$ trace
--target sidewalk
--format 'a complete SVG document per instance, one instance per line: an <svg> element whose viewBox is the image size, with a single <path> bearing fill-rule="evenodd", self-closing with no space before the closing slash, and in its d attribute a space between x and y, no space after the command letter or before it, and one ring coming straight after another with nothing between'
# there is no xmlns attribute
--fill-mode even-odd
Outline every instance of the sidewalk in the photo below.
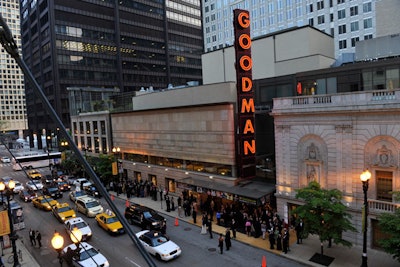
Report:
<svg viewBox="0 0 400 267"><path fill-rule="evenodd" d="M21 267L27 266L25 267L40 267L40 266L26 247L24 241L20 239L17 239L16 242L17 251L21 250L22 261L20 256L19 261ZM3 262L5 267L12 267L13 265L13 258L12 247L4 249L2 257ZM12 258L11 262L7 262L10 257Z"/></svg>
<svg viewBox="0 0 400 267"><path fill-rule="evenodd" d="M281 251L273 250L269 249L268 237L264 240L260 238L249 237L245 234L237 232L237 236L236 241L248 244L248 245L263 249L269 252L274 253L283 257L289 258L302 264L308 266L319 267L323 266L336 267L358 267L361 265L362 251L362 247L356 246L349 248L333 244L329 249L325 243L323 251L325 256L333 257L333 261L328 265L324 265L313 262L309 260L317 253L321 252L320 242L317 236L311 236L306 239L304 239L302 244L296 244L296 235L294 230L290 230L290 250L286 255ZM194 224L191 216L187 217L179 217L177 210L169 212L165 211L165 200L163 204L164 209L161 209L160 200L156 201L152 200L150 197L142 198L133 197L129 201L146 206L171 217ZM400 263L392 259L391 255L385 253L377 250L368 249L367 253L368 257L368 266L400 267ZM215 221L212 227L214 233L225 233L226 228L215 224ZM197 219L197 226L201 229L201 213ZM125 200L126 200L126 194L121 194L117 197ZM117 196L116 193L110 192L111 195Z"/></svg>

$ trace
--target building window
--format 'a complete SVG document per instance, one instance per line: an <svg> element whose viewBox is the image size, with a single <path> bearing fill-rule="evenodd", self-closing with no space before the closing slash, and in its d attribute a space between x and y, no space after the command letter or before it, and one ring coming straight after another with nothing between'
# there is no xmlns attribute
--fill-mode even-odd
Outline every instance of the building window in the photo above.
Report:
<svg viewBox="0 0 400 267"><path fill-rule="evenodd" d="M337 0L337 3L340 4L345 3L345 0Z"/></svg>
<svg viewBox="0 0 400 267"><path fill-rule="evenodd" d="M345 18L345 9L341 9L343 10L339 10L338 13L338 19L342 19Z"/></svg>
<svg viewBox="0 0 400 267"><path fill-rule="evenodd" d="M371 34L366 35L364 36L364 40L372 39L373 37L373 35Z"/></svg>
<svg viewBox="0 0 400 267"><path fill-rule="evenodd" d="M351 46L354 47L355 47L356 41L357 43L359 41L359 37L354 37L356 38L352 38L351 41Z"/></svg>
<svg viewBox="0 0 400 267"><path fill-rule="evenodd" d="M309 24L310 26L314 26L314 23L313 18L310 18L309 20Z"/></svg>
<svg viewBox="0 0 400 267"><path fill-rule="evenodd" d="M317 2L317 10L320 10L324 8L324 1L321 1Z"/></svg>
<svg viewBox="0 0 400 267"><path fill-rule="evenodd" d="M359 29L359 22L357 21L353 22L352 21L350 25L351 27L351 31L353 32L354 31L358 31Z"/></svg>
<svg viewBox="0 0 400 267"><path fill-rule="evenodd" d="M100 121L101 135L105 135L106 134L106 130L105 121Z"/></svg>
<svg viewBox="0 0 400 267"><path fill-rule="evenodd" d="M365 19L364 22L364 29L371 28L372 28L372 18L367 18L369 19Z"/></svg>
<svg viewBox="0 0 400 267"><path fill-rule="evenodd" d="M343 34L346 33L346 25L345 24L343 25L339 25L338 29L339 33L339 34Z"/></svg>
<svg viewBox="0 0 400 267"><path fill-rule="evenodd" d="M332 12L330 15L330 22L333 22L334 20L334 16Z"/></svg>
<svg viewBox="0 0 400 267"><path fill-rule="evenodd" d="M393 190L393 186L392 184L393 176L392 172L384 171L376 171L376 176L377 200L392 202L392 195L390 192L394 191Z"/></svg>
<svg viewBox="0 0 400 267"><path fill-rule="evenodd" d="M371 2L367 3L364 3L363 6L363 11L364 13L371 12L372 10L372 6Z"/></svg>
<svg viewBox="0 0 400 267"><path fill-rule="evenodd" d="M324 21L325 16L323 15L319 16L318 17L318 24L322 24L325 23L325 19Z"/></svg>
<svg viewBox="0 0 400 267"><path fill-rule="evenodd" d="M339 49L343 49L347 48L347 40L340 40L339 43Z"/></svg>
<svg viewBox="0 0 400 267"><path fill-rule="evenodd" d="M335 34L334 33L334 28L331 28L331 35L333 38Z"/></svg>
<svg viewBox="0 0 400 267"><path fill-rule="evenodd" d="M313 4L309 4L308 7L308 13L314 12L313 11Z"/></svg>
<svg viewBox="0 0 400 267"><path fill-rule="evenodd" d="M353 16L358 15L358 6L352 6L354 7L350 7L350 16Z"/></svg>

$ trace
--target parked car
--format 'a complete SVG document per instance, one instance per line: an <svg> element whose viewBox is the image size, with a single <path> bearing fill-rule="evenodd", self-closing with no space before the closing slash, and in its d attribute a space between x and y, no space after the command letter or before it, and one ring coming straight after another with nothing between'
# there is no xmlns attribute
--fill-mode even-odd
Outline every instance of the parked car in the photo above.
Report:
<svg viewBox="0 0 400 267"><path fill-rule="evenodd" d="M74 209L72 209L68 203L60 203L55 206L54 206L52 211L53 215L57 218L57 220L63 223L67 220L71 218L75 218L76 216Z"/></svg>
<svg viewBox="0 0 400 267"><path fill-rule="evenodd" d="M88 241L92 236L92 232L90 226L86 223L88 222L84 221L81 217L77 217L75 218L69 219L64 222L68 236L70 236L71 231L76 227L78 229L79 229L82 235L82 241Z"/></svg>
<svg viewBox="0 0 400 267"><path fill-rule="evenodd" d="M27 181L26 185L28 189L31 189L36 191L37 190L42 190L43 188L43 184L38 180L33 180L28 182Z"/></svg>
<svg viewBox="0 0 400 267"><path fill-rule="evenodd" d="M73 266L80 266L84 267L99 266L106 267L110 266L109 262L108 261L104 255L102 254L95 248L91 245L85 242L80 242L78 248L76 244L71 244L65 247L62 251L63 254L67 254L68 248L72 248L71 249L75 255L72 258L73 262Z"/></svg>
<svg viewBox="0 0 400 267"><path fill-rule="evenodd" d="M181 248L177 244L170 240L167 236L160 233L161 232L145 230L137 233L136 235L139 239L143 245L147 252L154 256L159 260L168 261L178 257L182 253Z"/></svg>
<svg viewBox="0 0 400 267"><path fill-rule="evenodd" d="M138 204L133 203L128 207L126 207L124 215L130 224L133 224L142 225L144 228L152 230L155 229L161 229L163 222L166 222L166 220L163 216L159 215L156 211L152 209Z"/></svg>
<svg viewBox="0 0 400 267"><path fill-rule="evenodd" d="M96 215L95 220L96 220L98 225L110 234L116 235L119 234L123 234L125 231L123 227L123 226L114 213L109 210L105 210L107 211Z"/></svg>
<svg viewBox="0 0 400 267"><path fill-rule="evenodd" d="M32 201L33 205L35 208L39 208L47 211L51 211L53 206L55 206L59 203L57 201L52 198L48 196L40 196L38 197L33 199Z"/></svg>
<svg viewBox="0 0 400 267"><path fill-rule="evenodd" d="M24 201L24 202L28 202L33 201L31 200L37 197L37 196L36 192L34 190L30 189L26 189L19 192L20 199Z"/></svg>
<svg viewBox="0 0 400 267"><path fill-rule="evenodd" d="M88 196L86 193L86 192L78 190L79 191L74 190L76 191L72 191L69 193L69 197L71 201L76 202L77 199L81 197Z"/></svg>
<svg viewBox="0 0 400 267"><path fill-rule="evenodd" d="M60 191L58 187L54 186L50 185L52 186L47 186L43 188L43 194L52 197L54 199L58 199L63 197L63 193Z"/></svg>
<svg viewBox="0 0 400 267"><path fill-rule="evenodd" d="M86 196L85 197L81 197L77 199L75 203L76 205L76 209L80 212L84 214L88 217L94 217L98 214L103 212L103 208L98 200L92 197Z"/></svg>
<svg viewBox="0 0 400 267"><path fill-rule="evenodd" d="M1 162L4 163L11 163L11 161L10 157L4 156L2 157L1 158Z"/></svg>

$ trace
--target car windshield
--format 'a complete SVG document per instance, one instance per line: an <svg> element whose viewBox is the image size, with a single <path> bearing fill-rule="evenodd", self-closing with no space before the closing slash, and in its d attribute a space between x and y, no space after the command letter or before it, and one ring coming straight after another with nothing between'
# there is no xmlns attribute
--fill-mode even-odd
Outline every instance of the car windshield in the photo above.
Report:
<svg viewBox="0 0 400 267"><path fill-rule="evenodd" d="M50 192L55 192L59 190L56 188L48 188L49 193Z"/></svg>
<svg viewBox="0 0 400 267"><path fill-rule="evenodd" d="M58 212L66 212L72 209L70 208L72 207L67 206L66 207L62 207L58 209Z"/></svg>
<svg viewBox="0 0 400 267"><path fill-rule="evenodd" d="M154 247L158 246L167 242L169 240L165 237L163 236L159 236L156 238L152 239L152 246Z"/></svg>
<svg viewBox="0 0 400 267"><path fill-rule="evenodd" d="M41 200L41 203L45 203L49 202L54 201L52 198L45 198Z"/></svg>
<svg viewBox="0 0 400 267"><path fill-rule="evenodd" d="M72 226L71 228L77 227L79 229L86 227L87 227L87 224L84 222L79 222L73 225Z"/></svg>
<svg viewBox="0 0 400 267"><path fill-rule="evenodd" d="M88 202L86 206L88 207L86 208L92 208L100 205L101 204L97 201L91 201L93 202Z"/></svg>
<svg viewBox="0 0 400 267"><path fill-rule="evenodd" d="M84 192L80 191L75 191L75 196L77 197L81 196L86 195Z"/></svg>
<svg viewBox="0 0 400 267"><path fill-rule="evenodd" d="M144 217L147 219L152 217L152 216L151 212L147 211L143 212Z"/></svg>
<svg viewBox="0 0 400 267"><path fill-rule="evenodd" d="M107 219L107 224L114 223L114 222L118 222L118 218L116 217L111 217Z"/></svg>
<svg viewBox="0 0 400 267"><path fill-rule="evenodd" d="M32 182L36 184L40 184L41 182L37 180L33 180Z"/></svg>
<svg viewBox="0 0 400 267"><path fill-rule="evenodd" d="M98 253L99 252L94 249L95 248L92 248L88 249L81 251L80 257L79 261L83 261L89 258L96 256Z"/></svg>

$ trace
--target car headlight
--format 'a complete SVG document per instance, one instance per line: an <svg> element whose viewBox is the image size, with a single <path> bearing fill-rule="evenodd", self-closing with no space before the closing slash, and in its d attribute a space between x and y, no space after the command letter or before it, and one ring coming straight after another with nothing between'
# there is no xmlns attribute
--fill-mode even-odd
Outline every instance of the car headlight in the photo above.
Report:
<svg viewBox="0 0 400 267"><path fill-rule="evenodd" d="M153 222L152 225L154 226L158 224L157 222Z"/></svg>

